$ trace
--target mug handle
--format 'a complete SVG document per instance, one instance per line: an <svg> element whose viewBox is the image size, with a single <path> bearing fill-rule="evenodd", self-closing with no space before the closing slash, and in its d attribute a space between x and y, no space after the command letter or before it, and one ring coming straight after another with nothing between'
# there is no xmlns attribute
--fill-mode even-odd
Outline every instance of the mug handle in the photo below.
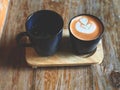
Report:
<svg viewBox="0 0 120 90"><path fill-rule="evenodd" d="M18 34L16 38L17 43L19 46L26 47L31 47L32 45L32 43L25 43L21 42L21 40L22 38L27 36L28 38L29 36L27 32L22 32Z"/></svg>

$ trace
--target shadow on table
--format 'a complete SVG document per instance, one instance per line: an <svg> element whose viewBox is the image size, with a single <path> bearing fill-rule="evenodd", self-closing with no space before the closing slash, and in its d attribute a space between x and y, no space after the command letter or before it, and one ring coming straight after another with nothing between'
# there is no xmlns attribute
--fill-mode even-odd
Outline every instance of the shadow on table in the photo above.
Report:
<svg viewBox="0 0 120 90"><path fill-rule="evenodd" d="M66 36L65 35L62 39L62 42L61 40L60 45L57 52L60 52L64 54L72 54L73 53L71 47L70 38Z"/></svg>
<svg viewBox="0 0 120 90"><path fill-rule="evenodd" d="M0 46L0 67L16 68L23 68L27 67L28 68L29 67L25 60L25 48L21 47L20 47L17 45L15 40L11 41L9 44L5 43L3 42L5 41L1 42L0 43L1 43Z"/></svg>
<svg viewBox="0 0 120 90"><path fill-rule="evenodd" d="M1 42L2 44L0 46L0 67L16 68L21 68L19 69L26 68L31 68L27 63L25 57L25 48L23 47L21 47L17 45L15 40L13 40L8 44L4 44L6 43ZM70 39L67 37L63 37L61 42L60 45L60 46L57 53L61 53L65 55L73 54L70 43ZM54 67L51 67L52 70Z"/></svg>

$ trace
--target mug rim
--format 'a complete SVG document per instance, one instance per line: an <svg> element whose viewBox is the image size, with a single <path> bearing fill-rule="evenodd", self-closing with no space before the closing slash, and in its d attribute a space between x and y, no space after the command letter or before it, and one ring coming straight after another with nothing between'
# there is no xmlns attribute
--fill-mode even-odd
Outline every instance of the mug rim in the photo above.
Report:
<svg viewBox="0 0 120 90"><path fill-rule="evenodd" d="M89 14L79 14L75 16L70 19L68 26L69 31L72 35L73 37L79 40L86 42L87 41L87 42L97 40L97 39L102 37L105 31L104 28L104 26L101 20L96 16ZM82 15L89 16L90 16L94 18L100 22L102 30L100 34L100 35L95 38L90 40L83 40L76 37L72 34L70 27L70 25L73 19L79 16L84 16Z"/></svg>
<svg viewBox="0 0 120 90"><path fill-rule="evenodd" d="M42 11L45 12L51 12L52 14L56 14L58 18L59 16L61 24L60 30L59 28L55 35L52 35L51 38L55 37L61 33L64 25L64 22L62 16L56 12L52 10L39 10L37 11L36 11L30 14L27 18L25 24L26 32L31 36L34 38L41 39L47 39L51 37L46 38L44 37L37 37L29 32L27 29L27 24L32 17L34 15L38 13L41 13Z"/></svg>

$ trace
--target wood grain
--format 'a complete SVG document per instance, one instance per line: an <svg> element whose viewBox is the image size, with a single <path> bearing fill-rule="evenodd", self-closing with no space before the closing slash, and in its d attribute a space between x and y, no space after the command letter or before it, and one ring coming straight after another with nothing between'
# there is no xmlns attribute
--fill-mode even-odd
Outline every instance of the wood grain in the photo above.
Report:
<svg viewBox="0 0 120 90"><path fill-rule="evenodd" d="M111 84L111 82L109 78L109 75L113 70L118 71L120 72L120 59L119 57L120 53L118 52L116 52L116 50L120 50L119 48L120 44L120 41L118 40L119 36L120 35L116 34L120 32L116 29L119 28L120 19L117 20L116 17L116 13L118 13L114 11L115 6L114 4L113 6L114 2L120 3L120 2L116 0L117 1L109 1L105 0L107 1L101 3L101 7L104 7L103 10L104 13L102 13L96 12L99 13L99 16L100 14L103 22L104 22L105 30L104 41L103 39L104 53L105 57L102 64L100 66L98 65L93 66L92 69L94 71L93 74L93 79L95 83L94 84L94 89L96 89L96 85L98 85L98 86L97 90L113 90L113 89L117 90L117 88L113 87Z"/></svg>
<svg viewBox="0 0 120 90"><path fill-rule="evenodd" d="M110 75L111 71L116 70L120 72L120 37L119 33L120 33L119 27L120 29L120 0L10 0L10 5L8 11L8 18L7 18L5 27L2 33L0 33L2 37L1 36L0 43L0 90L120 90L120 88L117 88L113 86L109 78L109 73ZM103 39L104 56L105 56L102 64L98 65L87 66L75 67L65 67L43 68L33 69L28 66L25 61L25 49L21 47L18 47L16 43L16 35L21 32L25 31L25 21L28 15L33 12L42 9L49 9L53 10L57 12L63 17L64 21L64 28L67 28L69 20L75 15L85 13L92 14L100 18L104 24L105 28L105 33Z"/></svg>

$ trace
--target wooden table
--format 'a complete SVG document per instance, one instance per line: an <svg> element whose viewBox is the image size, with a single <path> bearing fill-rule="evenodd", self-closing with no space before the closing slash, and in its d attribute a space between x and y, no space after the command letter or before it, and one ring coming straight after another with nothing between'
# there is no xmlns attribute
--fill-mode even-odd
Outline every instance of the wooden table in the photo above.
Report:
<svg viewBox="0 0 120 90"><path fill-rule="evenodd" d="M120 90L120 88L115 87L111 81L110 80L109 76L112 70L120 72L120 18L120 0L10 0L10 4L8 12L8 15L5 27L2 33L2 36L0 40L0 90ZM18 33L25 31L25 25L24 25L26 18L29 14L33 12L42 9L48 9L53 10L61 14L64 20L64 28L67 28L69 20L75 15L85 13L94 15L100 18L104 24L105 28L105 33L103 38L104 58L103 63L99 65L84 66L70 67L63 67L41 68L33 69L27 65L26 61L25 60L25 49L17 46L15 38Z"/></svg>

